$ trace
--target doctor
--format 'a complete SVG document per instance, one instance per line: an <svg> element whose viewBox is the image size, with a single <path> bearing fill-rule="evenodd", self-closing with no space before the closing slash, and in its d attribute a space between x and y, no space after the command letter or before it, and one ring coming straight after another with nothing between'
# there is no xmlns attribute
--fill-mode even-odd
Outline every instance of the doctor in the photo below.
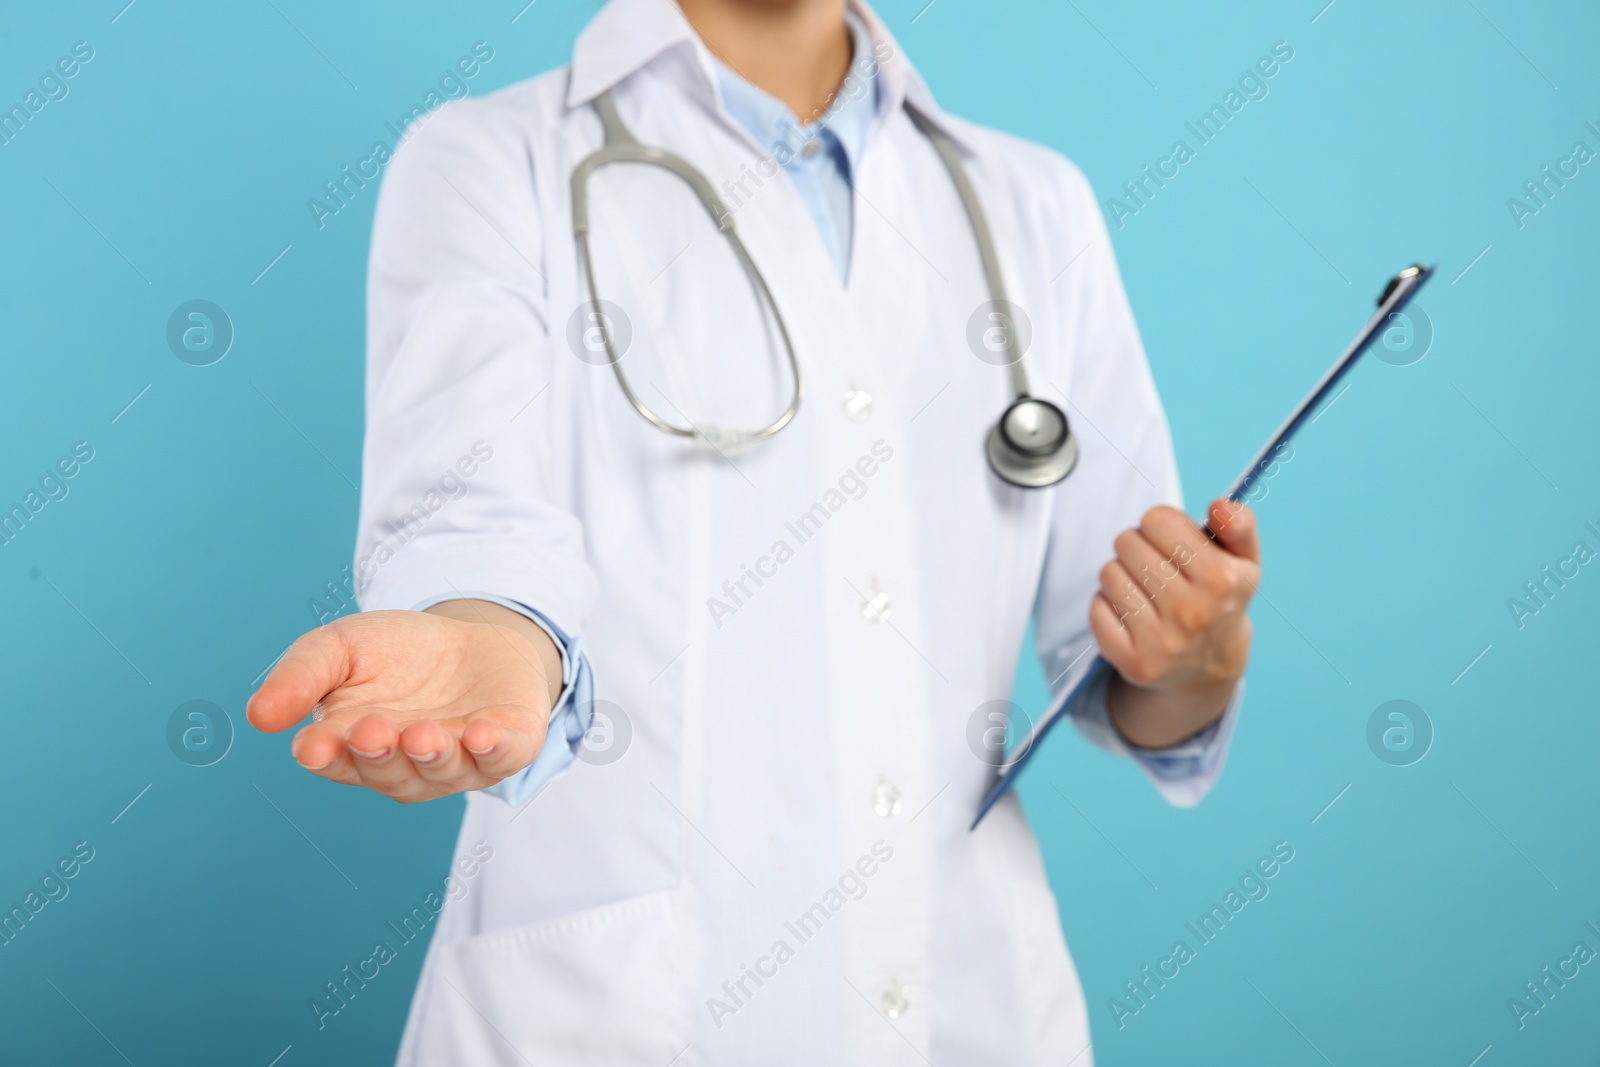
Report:
<svg viewBox="0 0 1600 1067"><path fill-rule="evenodd" d="M882 22L854 0L612 0L579 37L570 66L428 117L391 162L378 205L370 262L366 444L357 561L363 611L302 636L251 699L248 718L262 730L300 729L291 752L312 773L410 802L467 792L461 851L483 840L494 857L437 924L401 1047L401 1064L871 1065L1091 1063L1089 1019L1033 836L1012 796L969 833L977 802L994 779L993 710L1007 701L1028 621L1058 697L1078 678L1094 641L1117 670L1069 711L1089 740L1136 763L1171 804L1195 805L1221 773L1251 639L1245 610L1260 573L1251 513L1212 504L1213 542L1184 516L1167 427L1091 189L1056 153L945 114ZM1013 486L991 469L984 442L1016 396L1009 365L1017 349L1032 393L1067 414L1079 455L1070 474L1044 489ZM573 171L607 140L600 113L609 106L629 136L688 161L723 203L720 213L661 166L612 164L587 178L588 257L574 234ZM972 182L1012 306L1000 314L944 144ZM726 219L750 257L746 265L716 219Z"/></svg>

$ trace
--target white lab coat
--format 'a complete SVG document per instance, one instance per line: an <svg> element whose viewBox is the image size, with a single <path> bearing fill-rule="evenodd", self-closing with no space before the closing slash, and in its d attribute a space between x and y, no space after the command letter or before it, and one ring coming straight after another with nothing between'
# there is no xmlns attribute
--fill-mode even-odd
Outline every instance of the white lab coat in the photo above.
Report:
<svg viewBox="0 0 1600 1067"><path fill-rule="evenodd" d="M1081 173L1056 153L944 115L876 16L858 7L888 57L880 73L887 105L859 169L849 284L843 286L810 217L782 174L745 182L734 218L788 323L806 380L805 399L792 426L747 453L727 457L653 429L628 405L610 369L574 356L567 327L585 298L569 210L570 170L601 141L592 97L611 87L635 136L688 158L719 187L757 169L763 150L720 110L706 52L670 0L612 0L578 39L573 65L427 117L388 167L370 254L368 419L358 556L363 608L412 608L445 595L491 594L534 607L585 643L600 699L619 709L632 735L620 760L578 763L523 809L486 795L469 796L460 847L485 840L494 856L439 920L402 1044L401 1064L871 1065L1091 1063L1085 1004L1031 831L1011 796L972 834L967 827L994 772L968 743L975 711L1008 695L1031 611L1047 674L1057 676L1088 646L1088 607L1115 534L1179 491L1168 433L1094 198ZM756 428L788 402L788 376L737 261L670 177L635 170L595 179L596 257L602 296L625 310L632 332L624 364L639 394L665 415ZM1032 321L1026 364L1037 392L1068 410L1083 448L1076 472L1051 491L1006 487L987 470L982 441L1009 398L1008 374L968 348L969 316L988 298L972 235L949 176L899 104L908 97L957 141L987 211L1012 296ZM1158 785L1174 803L1195 803L1215 774ZM871 394L870 414L849 418L841 401L852 388ZM1116 737L1090 722L1092 739L1118 752Z"/></svg>

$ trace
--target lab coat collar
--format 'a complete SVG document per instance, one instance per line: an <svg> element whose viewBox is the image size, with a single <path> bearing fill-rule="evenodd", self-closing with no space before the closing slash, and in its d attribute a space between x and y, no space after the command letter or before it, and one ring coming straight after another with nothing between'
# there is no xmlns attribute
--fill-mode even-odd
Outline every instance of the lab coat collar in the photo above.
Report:
<svg viewBox="0 0 1600 1067"><path fill-rule="evenodd" d="M723 109L709 52L674 0L610 0L576 39L567 95L568 108L579 108L633 74L672 53L686 52L699 81L691 88L719 110ZM925 82L878 16L863 0L848 0L849 7L865 24L879 54L884 56L879 71L878 125L908 102L923 114L970 156L972 148L961 125L952 123L939 108Z"/></svg>
<svg viewBox="0 0 1600 1067"><path fill-rule="evenodd" d="M705 47L673 0L610 0L581 32L574 47L567 98L568 108L581 107L664 54L687 49L697 54L697 66L706 68Z"/></svg>

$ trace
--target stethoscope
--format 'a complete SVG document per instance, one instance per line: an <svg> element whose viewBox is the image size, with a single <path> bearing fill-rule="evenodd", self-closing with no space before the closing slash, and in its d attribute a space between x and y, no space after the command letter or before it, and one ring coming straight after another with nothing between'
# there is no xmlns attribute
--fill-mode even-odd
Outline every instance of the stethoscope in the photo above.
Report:
<svg viewBox="0 0 1600 1067"><path fill-rule="evenodd" d="M606 355L625 397L648 422L672 436L702 440L722 450L740 451L779 432L795 418L803 393L803 379L790 335L764 278L734 228L733 216L701 171L677 155L639 142L623 124L609 90L595 100L605 133L602 147L582 160L572 172L571 191L574 234L581 249L592 318L603 342ZM692 188L725 237L771 315L785 349L794 384L792 400L780 416L758 431L740 431L705 425L678 426L657 413L629 386L596 285L589 245L588 178L599 167L621 162L657 165L673 173ZM990 466L1005 483L1027 488L1046 487L1065 479L1077 462L1078 447L1064 411L1051 402L1031 395L1017 330L1009 319L1010 308L992 235L972 184L951 140L908 102L906 111L914 124L930 140L955 184L976 240L989 293L989 307L997 310L1014 397L987 436L986 451Z"/></svg>

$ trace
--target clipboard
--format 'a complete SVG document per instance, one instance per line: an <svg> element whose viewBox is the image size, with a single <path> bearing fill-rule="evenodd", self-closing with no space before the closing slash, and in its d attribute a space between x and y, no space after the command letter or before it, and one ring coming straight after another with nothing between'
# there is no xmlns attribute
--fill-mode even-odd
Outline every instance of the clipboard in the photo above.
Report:
<svg viewBox="0 0 1600 1067"><path fill-rule="evenodd" d="M1293 437L1320 403L1345 376L1386 327L1391 316L1401 311L1437 268L1415 264L1391 278L1378 299L1378 309L1346 349L1265 444L1228 491L1225 499L1236 503L1242 501L1269 468L1276 451ZM1037 723L1008 760L998 768L998 779L986 795L970 828L974 831L987 813L1010 788L1046 735L1111 667L1099 652L1062 699ZM1207 527L1204 531L1214 540L1216 535Z"/></svg>

